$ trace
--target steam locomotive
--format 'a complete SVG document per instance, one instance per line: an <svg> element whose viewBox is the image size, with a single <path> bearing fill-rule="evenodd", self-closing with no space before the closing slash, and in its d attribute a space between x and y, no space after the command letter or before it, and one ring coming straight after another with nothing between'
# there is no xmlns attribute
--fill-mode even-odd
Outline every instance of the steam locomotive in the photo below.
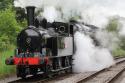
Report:
<svg viewBox="0 0 125 83"><path fill-rule="evenodd" d="M27 13L28 27L23 30L18 34L17 41L17 47L15 51L15 55L13 56L12 56L5 61L7 65L16 65L16 69L17 77L21 77L24 78L28 75L35 75L40 72L42 72L46 75L48 75L52 73L56 73L61 71L70 72L72 71L72 56L74 52L74 40L73 33L74 35L73 26L71 23L55 22L51 23L47 22L47 20L41 17L37 17L37 18L34 17L34 13L35 7L30 6L25 9L27 9Z"/></svg>
<svg viewBox="0 0 125 83"><path fill-rule="evenodd" d="M88 29L88 27L91 27L91 25L84 25L86 24L75 22L77 21L71 21L67 23L61 22L51 22L53 23L47 22L48 21L44 18L40 17L35 17L34 13L35 7L31 6L27 7L26 6L27 11L27 15L28 27L23 30L18 34L17 39L17 47L15 50L15 55L10 57L11 58L6 59L5 63L8 65L16 65L16 69L17 77L27 78L25 77L28 75L35 75L39 73L40 72L44 73L44 75L49 75L53 73L66 72L72 72L72 67L73 55L75 52L74 37L74 33L77 29L81 27L82 31L87 32L96 30L96 27L92 27L95 29ZM85 27L86 26L86 29Z"/></svg>

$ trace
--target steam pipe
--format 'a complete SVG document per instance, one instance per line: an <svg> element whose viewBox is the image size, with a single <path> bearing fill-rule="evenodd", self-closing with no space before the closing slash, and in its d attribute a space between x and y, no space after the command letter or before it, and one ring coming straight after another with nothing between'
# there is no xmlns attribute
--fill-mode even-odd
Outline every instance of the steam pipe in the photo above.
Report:
<svg viewBox="0 0 125 83"><path fill-rule="evenodd" d="M34 16L35 7L33 6L28 6L27 8L26 6L27 14L27 18L28 26L34 26L34 18L35 14Z"/></svg>

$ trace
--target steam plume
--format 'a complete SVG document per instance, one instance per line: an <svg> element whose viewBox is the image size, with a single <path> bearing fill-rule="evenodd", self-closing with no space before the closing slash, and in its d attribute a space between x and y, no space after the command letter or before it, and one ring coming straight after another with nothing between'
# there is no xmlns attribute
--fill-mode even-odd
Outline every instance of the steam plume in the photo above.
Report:
<svg viewBox="0 0 125 83"><path fill-rule="evenodd" d="M71 19L73 19L81 21L86 23L95 25L99 27L100 27L98 32L96 33L96 37L100 43L102 45L98 47L94 45L92 38L90 36L80 32L76 32L75 34L76 52L74 56L74 62L75 66L74 67L74 72L79 72L99 70L103 68L108 67L114 63L113 59L111 55L111 50L117 46L116 43L118 40L118 39L113 33L109 33L105 31L104 30L108 22L110 17L115 16L125 18L125 5L124 7L125 0L115 0L117 1L111 0L15 0L14 3L16 7L19 6L23 8L30 5L35 6L39 9L36 10L38 10L42 8L44 10L39 14L46 18L51 22L56 21L63 21L67 22ZM123 25L121 29L120 31L119 29L119 35L124 35L125 30ZM125 21L122 20L121 23L123 24Z"/></svg>

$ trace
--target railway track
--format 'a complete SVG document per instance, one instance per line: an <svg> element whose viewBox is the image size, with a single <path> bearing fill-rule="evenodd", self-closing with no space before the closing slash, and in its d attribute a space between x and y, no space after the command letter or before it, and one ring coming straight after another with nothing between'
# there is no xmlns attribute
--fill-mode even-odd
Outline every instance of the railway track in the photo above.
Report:
<svg viewBox="0 0 125 83"><path fill-rule="evenodd" d="M90 72L81 73L77 74L67 74L69 75L63 74L59 76L54 76L56 77L42 79L40 78L41 76L34 77L32 78L33 77L28 78L28 79L27 81L23 80L20 80L22 79L16 81L10 82L8 83L23 83L21 82L25 83L23 82L38 83L113 83L119 76L120 75L125 71L125 64L124 66L125 62L125 58L119 58L114 60L116 60L116 65L113 65L112 67L105 69L103 69L97 72L96 71Z"/></svg>
<svg viewBox="0 0 125 83"><path fill-rule="evenodd" d="M54 80L62 80L65 79L67 77L67 78L73 75L73 74L69 73L68 74L62 73L61 75L54 75L52 77L45 76L43 74L39 74L35 76L31 76L26 79L17 79L17 80L10 81L8 82L8 81L4 81L4 82L2 82L2 83L46 83ZM1 82L0 83L1 83Z"/></svg>
<svg viewBox="0 0 125 83"><path fill-rule="evenodd" d="M60 81L55 80L48 82L45 83L113 83L116 79L117 81L117 79L119 76L120 75L124 72L125 68L125 64L124 66L125 62L125 58L121 58L116 60L116 65L114 65L109 68L103 69L99 71L87 72L78 74L74 74L74 76L72 76L69 78L65 78L65 80L58 80Z"/></svg>
<svg viewBox="0 0 125 83"><path fill-rule="evenodd" d="M83 79L81 79L76 83L114 83L114 81L116 81L118 77L119 79L119 77L125 70L125 58L121 59L119 59L116 61L116 65L113 66L107 69L103 69L99 71L94 73L87 77Z"/></svg>

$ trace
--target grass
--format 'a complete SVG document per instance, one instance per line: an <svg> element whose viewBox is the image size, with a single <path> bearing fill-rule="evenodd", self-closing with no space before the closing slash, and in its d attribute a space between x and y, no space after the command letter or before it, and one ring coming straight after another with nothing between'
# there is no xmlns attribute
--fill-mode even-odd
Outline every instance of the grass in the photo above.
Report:
<svg viewBox="0 0 125 83"><path fill-rule="evenodd" d="M6 65L5 63L5 59L9 57L14 55L14 47L11 49L6 51L0 52L0 78L7 77L7 76L15 73L15 66Z"/></svg>

